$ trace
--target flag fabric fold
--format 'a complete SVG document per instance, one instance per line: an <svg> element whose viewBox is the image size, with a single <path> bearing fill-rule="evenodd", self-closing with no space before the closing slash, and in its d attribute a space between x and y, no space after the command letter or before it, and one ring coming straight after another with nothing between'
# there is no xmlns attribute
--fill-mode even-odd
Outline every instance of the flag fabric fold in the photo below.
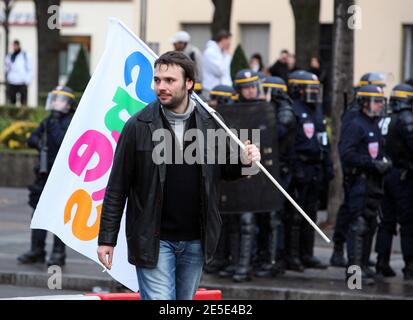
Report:
<svg viewBox="0 0 413 320"><path fill-rule="evenodd" d="M157 56L119 20L111 17L104 53L83 95L60 149L32 219L31 228L48 230L56 235L68 246L87 257L100 264L97 254L97 242L102 204L112 164L117 141L126 121L149 103L156 99L152 86L153 72L153 64ZM123 215L117 245L114 251L113 268L107 271L113 278L133 291L139 290L135 266L128 263L125 230L125 215Z"/></svg>

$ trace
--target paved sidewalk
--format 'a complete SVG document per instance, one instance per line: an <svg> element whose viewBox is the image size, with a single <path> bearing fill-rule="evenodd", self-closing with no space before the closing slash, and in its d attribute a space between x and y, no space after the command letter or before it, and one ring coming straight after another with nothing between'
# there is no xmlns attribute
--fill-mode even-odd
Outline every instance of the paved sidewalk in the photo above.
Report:
<svg viewBox="0 0 413 320"><path fill-rule="evenodd" d="M392 258L392 265L397 273L397 277L384 280L373 287L365 287L361 290L349 290L344 281L344 269L331 267L326 270L307 270L303 273L289 272L276 278L268 279L254 279L250 282L244 283L235 283L228 279L222 279L218 277L204 274L201 283L201 287L222 290L224 299L351 299L413 299L413 282L407 282L403 280L401 271L403 262L397 245ZM27 191L23 189L0 188L0 284L3 289L1 297L7 297L3 288L17 288L10 291L10 297L18 296L18 287L29 287L31 293L35 294L38 287L38 295L43 295L48 289L47 285L49 277L46 266L42 265L21 265L17 263L16 257L29 248L30 233L29 229L31 209L27 204ZM94 262L69 248L68 249L67 265L63 268L63 280L62 285L63 292L80 292L89 293L93 290L107 290L111 292L128 291L124 287L115 281L107 274L102 272L102 268ZM327 263L331 254L331 247L317 237L315 252L317 256ZM51 247L52 237L49 233L47 245L48 252ZM50 294L61 295L62 291L54 289ZM326 234L331 238L331 230Z"/></svg>

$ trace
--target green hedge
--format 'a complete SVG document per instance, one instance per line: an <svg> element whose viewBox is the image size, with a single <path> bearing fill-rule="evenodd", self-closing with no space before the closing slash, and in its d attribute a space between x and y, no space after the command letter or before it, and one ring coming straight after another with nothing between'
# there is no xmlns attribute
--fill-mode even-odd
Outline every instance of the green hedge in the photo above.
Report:
<svg viewBox="0 0 413 320"><path fill-rule="evenodd" d="M0 133L6 128L10 126L13 122L18 121L31 121L36 123L40 123L44 118L48 116L49 113L45 111L44 107L38 107L34 108L28 107L4 106L0 106Z"/></svg>

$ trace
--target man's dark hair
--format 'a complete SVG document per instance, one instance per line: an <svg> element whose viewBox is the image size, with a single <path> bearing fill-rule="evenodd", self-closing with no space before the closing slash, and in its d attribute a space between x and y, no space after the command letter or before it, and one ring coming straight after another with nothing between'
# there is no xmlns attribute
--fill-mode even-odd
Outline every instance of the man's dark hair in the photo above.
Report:
<svg viewBox="0 0 413 320"><path fill-rule="evenodd" d="M13 44L19 45L20 47L20 41L19 40L15 40L14 39Z"/></svg>
<svg viewBox="0 0 413 320"><path fill-rule="evenodd" d="M183 70L183 75L185 80L188 79L192 81L194 87L195 83L195 67L194 63L188 56L181 52L175 51L168 51L160 56L155 62L153 67L155 68L159 65L168 65L166 66L175 65L181 67ZM193 86L188 92L191 94L193 90Z"/></svg>
<svg viewBox="0 0 413 320"><path fill-rule="evenodd" d="M289 56L289 51L287 49L283 49L281 52L281 54L288 54Z"/></svg>
<svg viewBox="0 0 413 320"><path fill-rule="evenodd" d="M216 35L214 39L216 42L220 42L221 40L226 39L232 36L232 35L229 31L225 30L220 30Z"/></svg>

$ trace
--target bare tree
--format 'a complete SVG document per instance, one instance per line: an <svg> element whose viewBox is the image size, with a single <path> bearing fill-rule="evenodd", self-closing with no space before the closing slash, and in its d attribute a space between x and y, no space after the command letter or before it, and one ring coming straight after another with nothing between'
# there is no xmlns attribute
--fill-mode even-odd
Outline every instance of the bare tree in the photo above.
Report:
<svg viewBox="0 0 413 320"><path fill-rule="evenodd" d="M341 115L344 109L345 100L344 96L351 93L353 84L354 54L354 32L348 25L348 21L349 17L348 8L354 4L354 0L334 0L334 7L333 45L332 92L332 141L331 145L335 176L334 180L330 183L328 207L328 223L334 224L339 207L343 199L342 180L342 174L338 149L338 142L340 138L341 120L340 122Z"/></svg>
<svg viewBox="0 0 413 320"><path fill-rule="evenodd" d="M300 68L305 69L309 69L310 65L310 60L312 56L318 56L319 52L320 26L319 20L320 8L320 0L290 0L291 5L295 19L295 45L296 65Z"/></svg>
<svg viewBox="0 0 413 320"><path fill-rule="evenodd" d="M50 27L49 19L52 19L51 15L48 11L51 6L60 6L60 0L34 0L35 6L37 25L38 53L38 96L40 97L58 84L59 66L58 62L60 43L60 30L58 26Z"/></svg>
<svg viewBox="0 0 413 320"><path fill-rule="evenodd" d="M2 24L4 29L5 35L5 57L8 53L9 47L9 22L10 14L12 10L15 0L3 0L3 4L4 19Z"/></svg>
<svg viewBox="0 0 413 320"><path fill-rule="evenodd" d="M213 3L215 8L213 18L213 20L211 24L211 32L212 38L216 38L215 37L220 30L225 30L230 31L231 12L232 8L232 0L212 0L212 4Z"/></svg>
<svg viewBox="0 0 413 320"><path fill-rule="evenodd" d="M8 53L9 47L9 22L10 16L15 0L3 0L3 5L4 19L2 24L3 26L5 35L4 42L5 47L4 48L4 57L6 57ZM8 101L8 87L7 72L5 69L4 76L5 94L5 98L6 104Z"/></svg>

